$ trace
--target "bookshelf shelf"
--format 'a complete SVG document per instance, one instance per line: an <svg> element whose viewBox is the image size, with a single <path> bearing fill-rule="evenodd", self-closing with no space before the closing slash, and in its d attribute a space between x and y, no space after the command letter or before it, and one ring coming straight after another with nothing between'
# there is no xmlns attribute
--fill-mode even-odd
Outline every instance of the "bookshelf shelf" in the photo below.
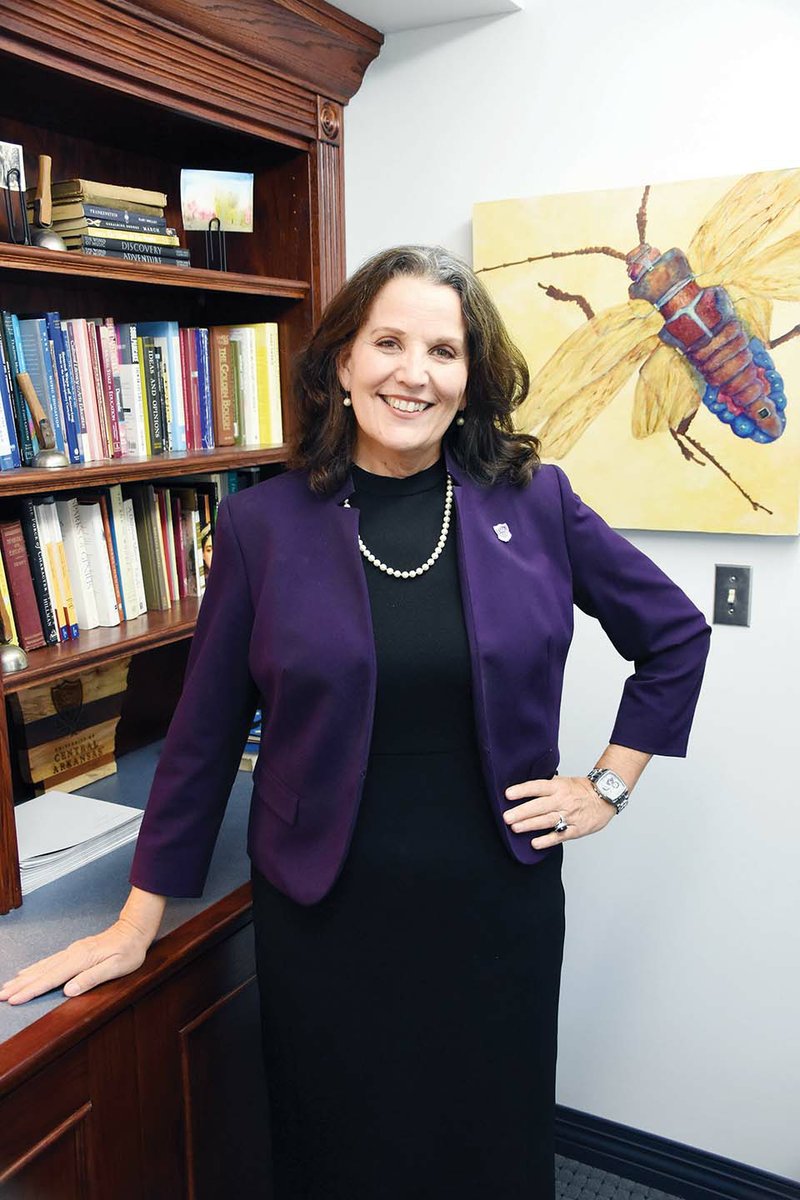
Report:
<svg viewBox="0 0 800 1200"><path fill-rule="evenodd" d="M286 457L286 445L247 447L236 446L189 453L167 453L149 458L124 458L117 460L102 460L73 467L54 469L20 468L0 473L0 497L32 493L48 493L67 490L80 490L108 486L112 484L166 478L259 465L284 462Z"/></svg>
<svg viewBox="0 0 800 1200"><path fill-rule="evenodd" d="M150 612L112 628L98 628L82 632L78 640L44 648L28 653L29 665L27 669L4 678L4 691L7 696L31 686L59 679L66 674L86 669L190 637L193 633L199 606L196 598L188 598L172 606L170 610L162 612Z"/></svg>
<svg viewBox="0 0 800 1200"><path fill-rule="evenodd" d="M311 285L303 280L264 277L236 272L218 272L196 267L184 268L100 258L74 252L50 251L39 248L0 243L0 272L22 272L86 279L193 289L197 291L213 291L278 299L302 300L310 293Z"/></svg>

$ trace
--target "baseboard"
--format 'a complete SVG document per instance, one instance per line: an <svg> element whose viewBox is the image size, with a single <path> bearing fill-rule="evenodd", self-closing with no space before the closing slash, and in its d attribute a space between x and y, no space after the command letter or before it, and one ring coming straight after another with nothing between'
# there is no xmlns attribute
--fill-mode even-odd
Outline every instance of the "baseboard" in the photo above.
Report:
<svg viewBox="0 0 800 1200"><path fill-rule="evenodd" d="M556 1106L556 1149L559 1154L622 1176L684 1200L800 1200L800 1183L707 1152L614 1122L562 1106Z"/></svg>

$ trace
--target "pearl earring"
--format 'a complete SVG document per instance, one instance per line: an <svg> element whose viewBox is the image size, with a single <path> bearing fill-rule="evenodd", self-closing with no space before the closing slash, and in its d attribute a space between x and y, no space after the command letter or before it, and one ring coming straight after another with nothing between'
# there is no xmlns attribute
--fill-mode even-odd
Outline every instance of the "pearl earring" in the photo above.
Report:
<svg viewBox="0 0 800 1200"><path fill-rule="evenodd" d="M465 423L465 419L463 415L459 415L456 419L455 424L460 427L463 427Z"/></svg>
<svg viewBox="0 0 800 1200"><path fill-rule="evenodd" d="M343 405L346 407L351 407L352 403L350 395L348 392L344 392Z"/></svg>

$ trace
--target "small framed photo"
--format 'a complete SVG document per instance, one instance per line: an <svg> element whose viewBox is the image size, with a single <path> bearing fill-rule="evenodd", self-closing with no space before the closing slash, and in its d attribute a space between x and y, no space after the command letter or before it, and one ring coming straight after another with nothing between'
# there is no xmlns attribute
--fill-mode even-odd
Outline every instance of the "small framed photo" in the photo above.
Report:
<svg viewBox="0 0 800 1200"><path fill-rule="evenodd" d="M244 172L181 169L181 201L183 225L185 230L209 230L210 222L218 220L220 232L253 233L253 174Z"/></svg>
<svg viewBox="0 0 800 1200"><path fill-rule="evenodd" d="M0 141L0 187L8 189L8 174L16 169L19 173L19 190L25 192L26 186L24 168L23 149L21 145L13 143ZM12 186L12 190L17 190L16 178Z"/></svg>

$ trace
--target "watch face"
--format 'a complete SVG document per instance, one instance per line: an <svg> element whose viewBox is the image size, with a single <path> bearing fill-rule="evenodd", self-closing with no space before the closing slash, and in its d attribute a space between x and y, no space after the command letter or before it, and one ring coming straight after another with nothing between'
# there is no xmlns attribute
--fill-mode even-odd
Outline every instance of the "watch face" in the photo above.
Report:
<svg viewBox="0 0 800 1200"><path fill-rule="evenodd" d="M609 770L604 770L596 780L596 786L601 793L612 802L618 800L627 791L626 786L619 776Z"/></svg>

